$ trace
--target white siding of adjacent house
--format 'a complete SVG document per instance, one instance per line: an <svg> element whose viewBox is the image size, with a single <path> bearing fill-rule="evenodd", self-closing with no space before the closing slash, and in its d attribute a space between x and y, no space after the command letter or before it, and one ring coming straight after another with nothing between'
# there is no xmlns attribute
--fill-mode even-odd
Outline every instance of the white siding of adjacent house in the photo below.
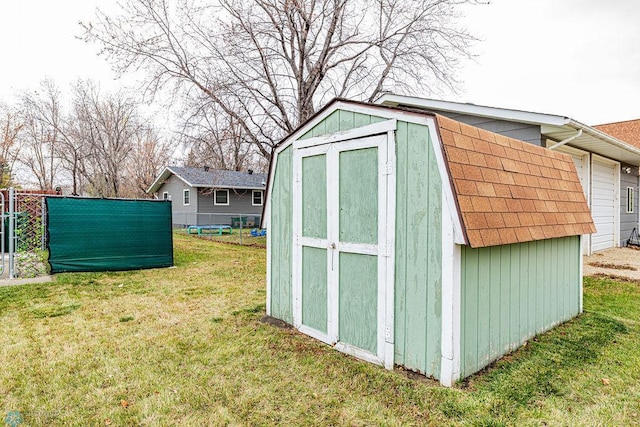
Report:
<svg viewBox="0 0 640 427"><path fill-rule="evenodd" d="M598 251L617 246L618 239L619 219L619 164L610 160L592 155L591 204L592 214L597 231L592 235L591 242L591 247L592 251Z"/></svg>
<svg viewBox="0 0 640 427"><path fill-rule="evenodd" d="M573 160L588 204L591 208L590 195L590 163L589 161L590 157L588 152L587 152L570 147L563 146L556 150L571 155ZM590 235L584 235L582 241L582 248L583 254L588 255L591 253L591 242Z"/></svg>

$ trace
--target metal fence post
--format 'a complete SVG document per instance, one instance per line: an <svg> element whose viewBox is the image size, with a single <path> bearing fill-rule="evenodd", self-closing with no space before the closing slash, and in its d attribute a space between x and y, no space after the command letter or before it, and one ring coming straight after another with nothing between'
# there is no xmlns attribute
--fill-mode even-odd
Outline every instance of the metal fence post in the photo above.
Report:
<svg viewBox="0 0 640 427"><path fill-rule="evenodd" d="M9 235L8 239L9 247L9 278L11 279L15 278L15 267L14 263L15 251L15 214L14 210L15 204L15 190L12 186L9 190Z"/></svg>
<svg viewBox="0 0 640 427"><path fill-rule="evenodd" d="M45 213L46 209L46 196L42 196L41 199L41 249L43 252L46 248L46 217Z"/></svg>

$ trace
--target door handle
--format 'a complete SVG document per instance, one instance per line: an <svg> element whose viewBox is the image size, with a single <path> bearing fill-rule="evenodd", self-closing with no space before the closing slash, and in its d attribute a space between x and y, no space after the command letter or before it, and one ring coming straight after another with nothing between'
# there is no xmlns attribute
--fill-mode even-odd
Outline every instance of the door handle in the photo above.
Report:
<svg viewBox="0 0 640 427"><path fill-rule="evenodd" d="M331 254L331 269L333 272L334 268L334 255L336 247L336 246L335 242L332 242L329 246L330 249L332 249Z"/></svg>

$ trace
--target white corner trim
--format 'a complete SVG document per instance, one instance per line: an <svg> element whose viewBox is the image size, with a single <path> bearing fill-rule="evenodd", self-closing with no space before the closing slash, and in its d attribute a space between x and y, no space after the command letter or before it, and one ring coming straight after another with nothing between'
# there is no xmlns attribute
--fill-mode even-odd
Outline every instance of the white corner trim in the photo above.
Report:
<svg viewBox="0 0 640 427"><path fill-rule="evenodd" d="M300 151L293 151L292 177L293 183L292 187L293 191L293 195L292 199L293 205L292 230L293 231L292 240L292 250L291 254L292 260L292 310L293 326L299 329L302 324L302 291L301 287L302 275L302 262L301 249L299 246L302 233L302 223L299 217L302 210L302 203L301 196L302 184L300 174L300 166L302 159Z"/></svg>
<svg viewBox="0 0 640 427"><path fill-rule="evenodd" d="M272 261L272 236L271 238L272 233L268 231L266 238L266 315L271 317L271 303L272 297L271 293L272 289L272 277L271 279L272 267L271 263ZM266 224L270 222L266 219L261 220Z"/></svg>
<svg viewBox="0 0 640 427"><path fill-rule="evenodd" d="M583 244L583 240L585 237L585 235L579 235L579 245L580 249L579 254L579 294L580 292L579 299L579 313L583 313L583 295L584 291L583 286L583 278L584 258L583 249L582 251Z"/></svg>
<svg viewBox="0 0 640 427"><path fill-rule="evenodd" d="M386 217L385 221L386 233L386 244L389 249L386 259L386 275L385 280L387 284L386 288L385 307L385 336L384 365L386 369L393 369L395 362L395 241L396 219L396 181L397 167L395 130L388 130L387 143L385 144L386 154L386 164L391 166L391 173L387 175L386 191L387 195L386 200Z"/></svg>
<svg viewBox="0 0 640 427"><path fill-rule="evenodd" d="M467 244L466 240L464 236L462 225L460 219L450 178L444 157L443 150L436 124L435 119L430 117L427 124L429 131L433 151L435 155L442 183L443 191L442 198L443 204L442 208L443 214L448 214L450 223L454 232L453 238L456 244Z"/></svg>
<svg viewBox="0 0 640 427"><path fill-rule="evenodd" d="M440 381L443 386L450 387L459 379L461 371L460 363L461 319L461 300L460 296L461 288L461 246L454 242L453 225L450 215L443 208L442 217L442 289L441 344L441 360Z"/></svg>

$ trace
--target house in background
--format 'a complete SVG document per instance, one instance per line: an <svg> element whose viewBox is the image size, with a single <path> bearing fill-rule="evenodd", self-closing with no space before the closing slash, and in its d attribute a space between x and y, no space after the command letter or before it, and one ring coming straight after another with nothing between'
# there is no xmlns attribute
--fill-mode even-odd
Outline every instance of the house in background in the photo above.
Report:
<svg viewBox="0 0 640 427"><path fill-rule="evenodd" d="M259 224L264 200L264 193L267 178L266 174L254 173L251 169L246 172L211 169L207 167L201 168L167 166L146 192L154 195L158 198L172 200L173 226L186 227L190 225L230 225L236 227L240 225L239 216L243 217L243 225L251 227Z"/></svg>
<svg viewBox="0 0 640 427"><path fill-rule="evenodd" d="M620 137L608 127L591 127L569 117L463 103L388 94L379 99L378 104L432 111L455 120L492 132L571 155L575 164L597 231L583 239L583 252L587 254L613 247L625 245L633 229L638 227L638 209L636 201L638 196L640 155L640 144L636 145L619 133ZM636 141L640 140L640 134L636 134Z"/></svg>

